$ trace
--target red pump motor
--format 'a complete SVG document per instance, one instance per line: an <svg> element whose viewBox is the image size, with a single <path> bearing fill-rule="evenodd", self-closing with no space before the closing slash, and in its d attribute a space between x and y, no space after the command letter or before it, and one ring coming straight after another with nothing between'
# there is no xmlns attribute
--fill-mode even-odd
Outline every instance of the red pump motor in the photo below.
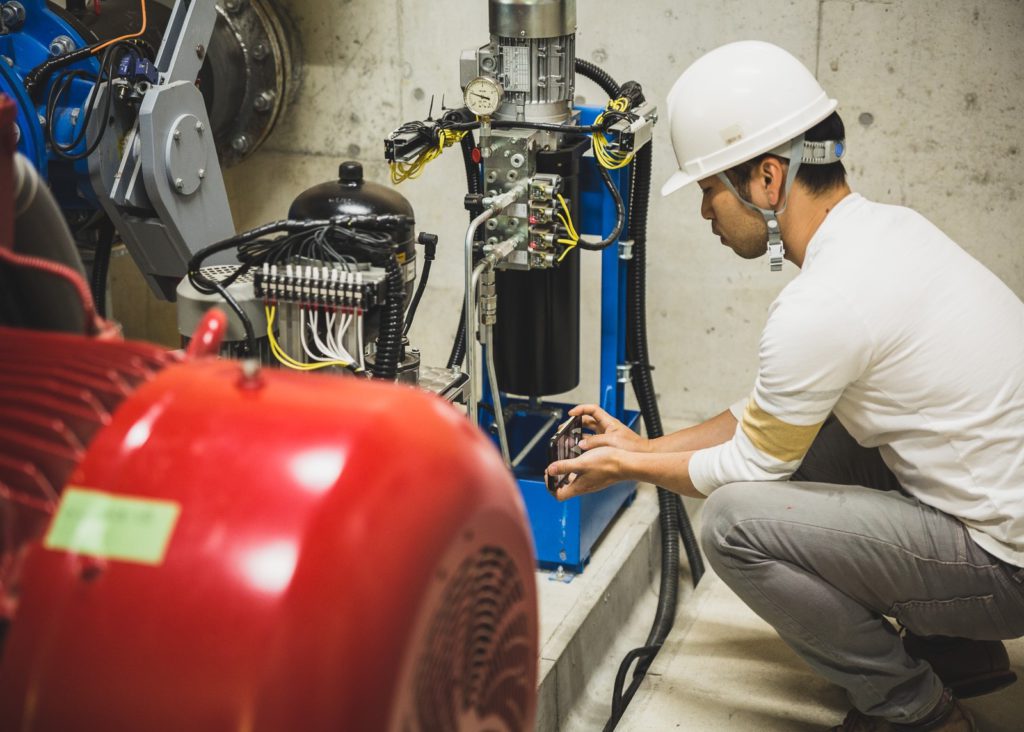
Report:
<svg viewBox="0 0 1024 732"><path fill-rule="evenodd" d="M492 445L447 403L411 388L347 378L262 371L235 362L201 359L159 365L107 413L71 472L53 520L39 526L31 542L2 523L0 529L10 559L25 555L18 571L5 575L10 621L0 656L0 727L34 732L86 730L208 731L533 729L535 707L538 629L531 540L520 495ZM11 364L29 365L62 348L69 365L130 359L141 344L103 342L87 337L1 329L0 342L14 358L0 358L0 385L11 376ZM0 492L0 516L26 507L25 494L5 484ZM35 390L65 391L45 369L36 376ZM31 371L19 368L20 390L33 390Z"/></svg>

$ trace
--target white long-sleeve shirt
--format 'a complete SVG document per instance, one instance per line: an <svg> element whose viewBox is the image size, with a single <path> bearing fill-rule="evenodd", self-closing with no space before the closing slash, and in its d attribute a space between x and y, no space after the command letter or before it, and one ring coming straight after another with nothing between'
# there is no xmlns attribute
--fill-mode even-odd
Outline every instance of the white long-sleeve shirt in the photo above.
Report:
<svg viewBox="0 0 1024 732"><path fill-rule="evenodd" d="M785 479L795 471L830 411L862 446L879 448L883 459L907 491L922 502L960 519L978 545L1011 564L1024 567L1024 303L1001 281L918 213L906 208L875 203L851 193L830 212L809 243L802 269L773 303L761 338L757 381L731 441L693 454L689 477L703 494L730 482Z"/></svg>

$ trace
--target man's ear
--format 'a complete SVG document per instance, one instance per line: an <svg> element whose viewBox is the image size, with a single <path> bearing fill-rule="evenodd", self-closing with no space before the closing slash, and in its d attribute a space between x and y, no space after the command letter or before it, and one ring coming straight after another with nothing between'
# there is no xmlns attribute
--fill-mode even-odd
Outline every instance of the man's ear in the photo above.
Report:
<svg viewBox="0 0 1024 732"><path fill-rule="evenodd" d="M775 208L779 203L782 197L787 165L780 159L773 156L769 156L764 158L755 170L756 180L752 182L763 189L770 207Z"/></svg>

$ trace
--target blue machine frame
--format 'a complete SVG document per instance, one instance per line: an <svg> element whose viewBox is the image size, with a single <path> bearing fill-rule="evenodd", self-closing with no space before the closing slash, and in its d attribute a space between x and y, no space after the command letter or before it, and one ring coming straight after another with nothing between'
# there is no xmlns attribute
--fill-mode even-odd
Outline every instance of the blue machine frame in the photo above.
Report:
<svg viewBox="0 0 1024 732"><path fill-rule="evenodd" d="M28 96L23 83L24 77L34 68L50 58L49 43L58 36L67 36L78 49L84 47L86 42L67 21L49 8L44 0L20 0L25 10L25 23L19 29L0 36L0 91L14 99L18 109L16 121L19 134L18 151L25 155L44 179L48 180L63 208L95 208L95 195L89 183L88 162L84 160L73 162L62 160L48 152L42 121L46 111L46 100L53 83L52 78L40 92L38 104ZM66 67L84 72L92 78L77 78L72 81L69 89L55 109L53 135L59 141L71 141L78 132L84 117L81 113L94 86L93 80L100 72L98 59L91 56ZM77 153L85 148L84 140L73 150Z"/></svg>
<svg viewBox="0 0 1024 732"><path fill-rule="evenodd" d="M589 560L594 545L622 508L632 502L636 488L636 481L624 481L599 492L560 502L547 491L544 479L549 434L544 436L514 470L528 511L539 565L545 568L561 567L568 571L581 572ZM625 409L625 379L620 379L620 365L626 364L626 313L627 267L620 255L620 248L616 242L602 251L600 369L600 394L597 401L603 409L636 430L639 425L639 413ZM582 159L580 177L580 231L607 236L614 227L616 215L615 206L598 173L594 157L588 156ZM510 454L515 457L544 424L545 416L532 409L512 412L508 435ZM628 211L632 165L622 169L609 171ZM485 429L493 426L492 405L485 375L480 423ZM595 107L580 107L580 124L589 125L604 109ZM542 406L548 412L561 411L563 415L573 405L543 401Z"/></svg>

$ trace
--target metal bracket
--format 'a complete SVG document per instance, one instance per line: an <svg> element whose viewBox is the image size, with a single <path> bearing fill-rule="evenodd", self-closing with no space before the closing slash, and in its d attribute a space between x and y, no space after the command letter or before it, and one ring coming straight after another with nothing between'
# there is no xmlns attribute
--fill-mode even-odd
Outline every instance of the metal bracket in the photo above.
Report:
<svg viewBox="0 0 1024 732"><path fill-rule="evenodd" d="M632 260L633 258L634 242L631 240L619 240L619 259L624 260Z"/></svg>
<svg viewBox="0 0 1024 732"><path fill-rule="evenodd" d="M97 198L115 225L154 293L163 299L175 300L177 283L186 272L188 261L196 252L214 242L234 235L235 230L204 100L194 82L202 61L195 49L208 44L216 16L214 0L177 0L157 60L162 82L148 90L141 103L137 119L131 120L124 108L114 116L128 135L121 149L118 135L106 134L102 148L89 158L90 175ZM231 256L211 258L208 265L231 262ZM110 94L109 87L98 84L93 94ZM91 126L106 124L108 120L94 120Z"/></svg>

